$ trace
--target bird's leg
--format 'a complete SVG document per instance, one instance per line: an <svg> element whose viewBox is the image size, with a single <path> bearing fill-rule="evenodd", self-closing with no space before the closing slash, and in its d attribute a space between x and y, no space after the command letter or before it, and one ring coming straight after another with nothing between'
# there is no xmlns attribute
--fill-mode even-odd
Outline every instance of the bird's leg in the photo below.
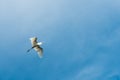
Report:
<svg viewBox="0 0 120 80"><path fill-rule="evenodd" d="M27 50L28 53L31 49L32 49L37 46L38 45L34 46Z"/></svg>
<svg viewBox="0 0 120 80"><path fill-rule="evenodd" d="M26 51L28 52L33 48L31 48Z"/></svg>
<svg viewBox="0 0 120 80"><path fill-rule="evenodd" d="M27 50L28 53L31 49L35 48L33 47Z"/></svg>

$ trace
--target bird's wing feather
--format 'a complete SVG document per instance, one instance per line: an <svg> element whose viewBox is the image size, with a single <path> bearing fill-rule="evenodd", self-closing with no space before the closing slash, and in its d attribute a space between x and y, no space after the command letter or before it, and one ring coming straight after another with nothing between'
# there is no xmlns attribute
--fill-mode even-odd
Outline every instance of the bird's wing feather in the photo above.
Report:
<svg viewBox="0 0 120 80"><path fill-rule="evenodd" d="M35 49L35 51L37 51L40 58L42 58L43 54L43 48L39 47L41 46L37 46L33 49Z"/></svg>
<svg viewBox="0 0 120 80"><path fill-rule="evenodd" d="M37 38L35 37L31 38L30 38L32 46L38 45L37 44Z"/></svg>

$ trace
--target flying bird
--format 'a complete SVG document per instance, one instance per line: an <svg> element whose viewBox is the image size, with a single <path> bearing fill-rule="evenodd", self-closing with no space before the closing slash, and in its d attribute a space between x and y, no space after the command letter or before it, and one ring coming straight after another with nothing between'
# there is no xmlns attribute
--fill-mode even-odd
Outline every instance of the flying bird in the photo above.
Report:
<svg viewBox="0 0 120 80"><path fill-rule="evenodd" d="M34 37L30 38L30 39L32 46L31 48L27 50L28 53L31 49L35 49L33 50L37 51L38 54L41 59L43 56L43 48L41 47L42 43L43 42L39 42L38 44L37 39L37 37Z"/></svg>

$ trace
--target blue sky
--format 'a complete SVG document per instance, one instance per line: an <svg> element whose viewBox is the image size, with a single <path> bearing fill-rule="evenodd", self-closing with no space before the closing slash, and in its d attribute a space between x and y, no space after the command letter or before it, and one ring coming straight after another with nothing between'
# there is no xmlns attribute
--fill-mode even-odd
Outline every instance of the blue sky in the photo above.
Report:
<svg viewBox="0 0 120 80"><path fill-rule="evenodd" d="M118 0L60 0L9 0L11 1L5 0L1 0L0 3L0 80L120 80L120 22L120 1ZM41 60L33 49L30 53L26 53L26 50L30 48L31 46L29 38L34 36L38 36L38 41L44 41L43 47L44 49L44 56Z"/></svg>

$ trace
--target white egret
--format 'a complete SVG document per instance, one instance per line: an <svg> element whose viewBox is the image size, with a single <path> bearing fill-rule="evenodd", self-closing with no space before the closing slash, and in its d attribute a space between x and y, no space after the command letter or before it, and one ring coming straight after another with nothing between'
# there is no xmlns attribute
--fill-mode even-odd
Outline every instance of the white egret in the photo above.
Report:
<svg viewBox="0 0 120 80"><path fill-rule="evenodd" d="M39 42L37 42L37 37L33 37L31 38L30 39L32 46L32 48L28 49L30 50L27 50L28 53L31 49L35 49L33 50L37 51L38 54L41 59L43 55L43 48L39 47L42 45L42 42L37 43Z"/></svg>

